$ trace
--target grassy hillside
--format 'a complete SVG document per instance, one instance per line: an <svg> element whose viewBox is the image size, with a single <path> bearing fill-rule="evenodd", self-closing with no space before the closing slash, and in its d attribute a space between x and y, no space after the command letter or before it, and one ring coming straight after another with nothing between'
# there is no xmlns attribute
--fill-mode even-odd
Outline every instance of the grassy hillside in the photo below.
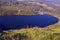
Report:
<svg viewBox="0 0 60 40"><path fill-rule="evenodd" d="M53 2L54 3L50 2L46 1L46 0L42 3L41 1L40 3L41 0L39 2L35 2L36 1L34 0L34 2L25 1L14 2L17 0L14 1L14 0L13 1L13 3L11 0L8 2L9 1L5 2L1 1L0 0L0 5L1 5L0 8L0 16L3 15L3 16L6 15L29 15L38 14L39 12L39 15L42 11L47 14L56 15L54 16L58 15L60 18L59 13L60 15L60 8L59 4L56 4ZM5 4L1 4L2 3L1 2L3 3ZM20 10L20 12L17 11ZM10 1L10 5L9 3ZM6 3L7 3L7 4L6 5Z"/></svg>
<svg viewBox="0 0 60 40"><path fill-rule="evenodd" d="M0 40L60 40L60 25L58 24L54 25L52 25L48 27L42 28L35 27L33 28L25 28L18 30L11 30L5 31L0 33Z"/></svg>
<svg viewBox="0 0 60 40"><path fill-rule="evenodd" d="M37 5L33 6L35 5L31 6L23 6L19 7L15 6L1 6L0 9L0 16L4 16L13 15L28 15L41 14L43 12L45 14L47 14L52 15L56 17L60 20L59 17L60 19L60 11L56 10L58 9L53 9L53 8L48 6L49 5L44 4L40 5ZM45 6L43 5L47 5ZM56 8L58 8L57 6ZM20 11L19 12L19 10L20 10Z"/></svg>
<svg viewBox="0 0 60 40"><path fill-rule="evenodd" d="M32 15L38 13L32 10L34 10L34 9L30 7L20 7L8 6L1 6L0 9L0 16L4 16L13 15ZM19 12L19 10L20 10L20 11Z"/></svg>
<svg viewBox="0 0 60 40"><path fill-rule="evenodd" d="M60 20L59 18L60 18L60 12L55 11L51 9L48 9L48 7L45 8L45 7L42 6L43 7L43 9L41 8L41 6L37 7L34 6L33 7L26 6L26 7L23 6L23 7L14 7L14 6L2 6L0 7L0 16L8 16L8 15L34 15L34 14L41 14L42 11L43 11L44 14L49 14L49 15L52 15L58 18ZM41 10L43 10L41 11ZM41 10L40 9L41 9ZM20 11L19 10L20 10Z"/></svg>

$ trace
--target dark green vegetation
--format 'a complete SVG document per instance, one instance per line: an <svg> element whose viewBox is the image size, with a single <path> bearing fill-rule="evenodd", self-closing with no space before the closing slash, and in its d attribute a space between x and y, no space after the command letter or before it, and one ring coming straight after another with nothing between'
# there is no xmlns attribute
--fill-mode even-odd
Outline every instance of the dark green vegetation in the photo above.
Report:
<svg viewBox="0 0 60 40"><path fill-rule="evenodd" d="M60 40L60 25L58 24L54 25L52 25L48 27L44 28L40 28L36 27L32 28L26 28L18 30L12 30L4 31L0 33L0 40ZM4 32L4 33L3 34L3 32Z"/></svg>

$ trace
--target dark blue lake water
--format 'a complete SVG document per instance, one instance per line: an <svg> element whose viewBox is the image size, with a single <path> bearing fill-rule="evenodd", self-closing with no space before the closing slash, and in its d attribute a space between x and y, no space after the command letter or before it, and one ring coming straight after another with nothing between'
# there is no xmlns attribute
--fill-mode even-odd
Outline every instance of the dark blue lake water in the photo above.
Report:
<svg viewBox="0 0 60 40"><path fill-rule="evenodd" d="M38 15L28 16L0 16L0 30L3 30L16 29L24 28L37 26L39 27L43 27L42 28L47 26L52 25L58 22L58 19L56 17L49 15L46 14L42 15L36 14Z"/></svg>

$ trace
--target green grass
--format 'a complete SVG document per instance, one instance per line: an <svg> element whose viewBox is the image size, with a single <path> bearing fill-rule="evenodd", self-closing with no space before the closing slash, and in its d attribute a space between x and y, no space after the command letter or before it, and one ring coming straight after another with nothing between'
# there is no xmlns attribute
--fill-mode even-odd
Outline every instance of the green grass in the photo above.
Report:
<svg viewBox="0 0 60 40"><path fill-rule="evenodd" d="M6 40L60 40L60 25L54 25L52 26L51 26L43 28L33 27L35 28L25 28L18 30L11 30L5 31L5 32L1 37L0 39L3 40L1 39Z"/></svg>

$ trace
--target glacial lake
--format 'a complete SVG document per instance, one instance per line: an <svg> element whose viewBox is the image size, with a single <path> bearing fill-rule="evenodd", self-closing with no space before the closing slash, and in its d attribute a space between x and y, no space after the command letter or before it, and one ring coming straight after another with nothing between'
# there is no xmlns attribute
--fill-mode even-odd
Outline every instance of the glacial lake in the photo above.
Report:
<svg viewBox="0 0 60 40"><path fill-rule="evenodd" d="M44 14L45 15L36 14L38 15L26 16L0 16L0 30L4 30L17 29L25 28L30 27L28 28L37 26L39 27L43 27L42 28L46 27L50 25L56 24L59 20L55 17L50 15Z"/></svg>

